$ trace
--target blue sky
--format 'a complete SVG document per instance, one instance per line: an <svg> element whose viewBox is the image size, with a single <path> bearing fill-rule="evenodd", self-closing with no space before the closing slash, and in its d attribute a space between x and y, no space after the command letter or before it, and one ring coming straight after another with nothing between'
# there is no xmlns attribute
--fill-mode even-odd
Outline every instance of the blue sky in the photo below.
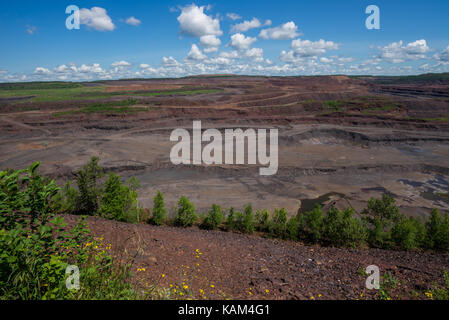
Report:
<svg viewBox="0 0 449 320"><path fill-rule="evenodd" d="M279 75L344 74L390 74L394 75L449 71L449 0L418 1L414 0L343 0L292 0L160 1L137 0L119 1L44 1L0 1L0 81L67 80L88 80L139 77L174 77L195 74L214 74L221 73ZM81 10L81 29L67 30L65 23L68 16L65 12L67 5L77 5ZM368 30L364 24L368 15L364 12L368 5L376 5L380 10L381 30Z"/></svg>

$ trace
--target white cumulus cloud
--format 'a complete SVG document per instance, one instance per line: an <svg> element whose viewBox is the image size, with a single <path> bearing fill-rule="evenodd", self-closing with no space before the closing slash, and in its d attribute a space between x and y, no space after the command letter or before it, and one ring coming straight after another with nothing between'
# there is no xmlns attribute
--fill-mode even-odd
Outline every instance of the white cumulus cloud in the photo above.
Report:
<svg viewBox="0 0 449 320"><path fill-rule="evenodd" d="M231 33L245 32L251 29L259 28L263 25L262 24L259 19L255 18L254 18L250 21L244 21L241 23L234 25L231 29Z"/></svg>
<svg viewBox="0 0 449 320"><path fill-rule="evenodd" d="M37 67L34 72L34 74L39 75L47 75L52 73L49 69L42 67Z"/></svg>
<svg viewBox="0 0 449 320"><path fill-rule="evenodd" d="M115 62L110 65L113 67L128 67L132 66L132 64L126 61L122 60L122 61Z"/></svg>
<svg viewBox="0 0 449 320"><path fill-rule="evenodd" d="M263 56L264 54L263 49L259 48L253 48L246 51L245 54L246 57L251 59L255 62L263 62Z"/></svg>
<svg viewBox="0 0 449 320"><path fill-rule="evenodd" d="M228 13L226 16L230 19L234 21L242 19L243 18L239 15L235 13Z"/></svg>
<svg viewBox="0 0 449 320"><path fill-rule="evenodd" d="M437 58L435 59L442 62L449 62L449 46L439 54L437 54L433 57Z"/></svg>
<svg viewBox="0 0 449 320"><path fill-rule="evenodd" d="M404 41L394 42L384 47L379 47L380 53L379 58L386 61L393 63L401 63L407 61L422 59L426 58L426 52L427 54L430 50L427 44L426 40L421 39L414 42L409 43L405 46L403 42Z"/></svg>
<svg viewBox="0 0 449 320"><path fill-rule="evenodd" d="M208 56L204 55L198 47L197 45L193 44L189 53L186 59L188 61L201 61L206 59L207 57Z"/></svg>
<svg viewBox="0 0 449 320"><path fill-rule="evenodd" d="M131 17L129 17L125 22L130 25L135 26L137 26L141 24L141 20L138 19L133 16Z"/></svg>
<svg viewBox="0 0 449 320"><path fill-rule="evenodd" d="M98 31L112 31L116 28L111 18L108 15L106 9L99 7L94 7L90 9L84 8L80 10L80 23L85 25Z"/></svg>
<svg viewBox="0 0 449 320"><path fill-rule="evenodd" d="M221 40L217 37L213 35L205 35L207 36L202 36L200 39L200 44L204 47L204 51L207 52L217 52L221 44Z"/></svg>
<svg viewBox="0 0 449 320"><path fill-rule="evenodd" d="M291 47L295 56L298 57L315 57L324 54L329 50L339 50L339 45L331 41L326 41L322 39L318 41L314 42L309 40L304 40L298 39L292 41Z"/></svg>
<svg viewBox="0 0 449 320"><path fill-rule="evenodd" d="M178 61L172 57L171 56L169 57L163 57L162 60L162 65L168 67L174 67L179 65Z"/></svg>
<svg viewBox="0 0 449 320"><path fill-rule="evenodd" d="M246 36L240 33L239 33L232 35L231 38L230 46L238 50L245 50L249 49L252 44L257 41L257 38L250 37L246 37Z"/></svg>
<svg viewBox="0 0 449 320"><path fill-rule="evenodd" d="M184 34L195 37L201 37L207 35L211 35L220 36L223 34L220 28L220 24L219 19L215 19L205 14L203 9L207 8L203 6L199 7L194 4L191 5L183 8L182 7L180 16L177 19L180 24L181 33Z"/></svg>
<svg viewBox="0 0 449 320"><path fill-rule="evenodd" d="M260 32L259 37L263 39L285 40L292 39L293 39L300 35L298 32L298 28L294 22L290 21L280 26L273 28L265 29ZM270 23L271 25L271 21L269 21Z"/></svg>

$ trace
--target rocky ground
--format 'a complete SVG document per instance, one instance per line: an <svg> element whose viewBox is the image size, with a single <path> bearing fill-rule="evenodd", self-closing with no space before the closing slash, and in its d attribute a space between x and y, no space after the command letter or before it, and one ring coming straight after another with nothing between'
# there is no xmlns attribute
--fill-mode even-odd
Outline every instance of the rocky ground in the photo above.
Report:
<svg viewBox="0 0 449 320"><path fill-rule="evenodd" d="M258 234L252 236L216 231L202 231L196 228L186 229L127 224L90 217L88 223L94 235L112 246L113 254L123 259L132 257L135 282L143 287L153 284L166 288L187 285L193 298L222 299L286 299L359 300L384 298L399 299L427 299L426 292L443 282L443 270L449 270L449 254L390 251L374 249L354 250L309 246L300 243L261 238ZM367 290L365 284L367 277L362 272L370 265L378 265L382 278L393 280L384 287L386 295L382 296L378 290ZM77 217L67 215L66 220L72 225L76 222ZM146 270L138 272L142 267Z"/></svg>

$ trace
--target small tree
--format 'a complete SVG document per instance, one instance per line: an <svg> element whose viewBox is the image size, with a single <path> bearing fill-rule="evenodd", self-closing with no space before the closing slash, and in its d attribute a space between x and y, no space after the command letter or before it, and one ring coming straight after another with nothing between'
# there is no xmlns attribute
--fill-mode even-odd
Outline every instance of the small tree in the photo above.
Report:
<svg viewBox="0 0 449 320"><path fill-rule="evenodd" d="M323 228L323 213L321 207L317 205L312 211L300 214L299 217L299 226L300 236L303 240L308 241L314 243L318 243L321 239Z"/></svg>
<svg viewBox="0 0 449 320"><path fill-rule="evenodd" d="M166 218L167 211L165 207L164 199L163 195L159 190L158 192L154 199L153 211L153 215L151 220L150 222L155 225L159 226L163 224L163 223Z"/></svg>
<svg viewBox="0 0 449 320"><path fill-rule="evenodd" d="M260 232L269 232L271 227L270 213L268 210L264 210L262 211L257 211L256 214L256 230Z"/></svg>
<svg viewBox="0 0 449 320"><path fill-rule="evenodd" d="M394 225L391 231L391 235L393 241L397 247L403 250L408 250L417 249L419 242L418 235L418 231L416 223L413 218L407 219L406 217L402 217L402 219L398 223Z"/></svg>
<svg viewBox="0 0 449 320"><path fill-rule="evenodd" d="M290 240L298 240L299 238L299 221L297 216L292 216L289 220L287 224L286 231L286 238Z"/></svg>
<svg viewBox="0 0 449 320"><path fill-rule="evenodd" d="M283 238L286 236L287 218L288 214L286 210L283 208L281 209L275 209L272 220L272 228L271 233L276 237Z"/></svg>
<svg viewBox="0 0 449 320"><path fill-rule="evenodd" d="M245 209L244 212L243 219L240 224L240 231L246 233L251 234L255 231L254 218L253 209L251 204L248 204Z"/></svg>
<svg viewBox="0 0 449 320"><path fill-rule="evenodd" d="M101 208L100 210L101 216L113 220L125 222L140 222L139 220L140 214L137 201L138 196L137 191L139 184L135 178L130 179L126 184L122 184L120 177L114 173L111 173L105 183L103 195L101 201Z"/></svg>
<svg viewBox="0 0 449 320"><path fill-rule="evenodd" d="M396 205L396 202L393 196L383 195L382 199L377 199L371 198L368 203L368 208L362 213L368 215L368 219L378 218L385 228L390 227L396 222L397 222L401 219L401 215L399 209Z"/></svg>
<svg viewBox="0 0 449 320"><path fill-rule="evenodd" d="M427 234L426 242L429 249L442 250L449 250L449 216L446 214L444 218L442 215L437 209L433 209L431 213L431 217L426 224Z"/></svg>
<svg viewBox="0 0 449 320"><path fill-rule="evenodd" d="M400 213L399 209L396 205L396 200L392 197L387 195L383 195L382 199L377 199L371 198L368 203L368 207L363 211L365 223L370 227L369 240L370 245L376 247L387 248L391 247L391 228L400 221L402 216Z"/></svg>
<svg viewBox="0 0 449 320"><path fill-rule="evenodd" d="M226 226L228 230L234 230L235 228L235 222L236 216L234 208L231 207L229 211L229 213L226 222Z"/></svg>
<svg viewBox="0 0 449 320"><path fill-rule="evenodd" d="M220 206L214 204L211 210L209 210L208 214L204 219L201 225L201 229L212 230L217 229L223 221L224 220L224 216L222 210Z"/></svg>
<svg viewBox="0 0 449 320"><path fill-rule="evenodd" d="M241 232L244 233L252 234L255 230L253 210L251 205L249 205L245 207L244 213L240 212L237 212L234 214L233 223L229 225L231 226L231 230L236 230ZM228 220L229 222L229 217Z"/></svg>
<svg viewBox="0 0 449 320"><path fill-rule="evenodd" d="M191 226L196 222L198 218L195 207L185 196L182 196L178 202L178 206L177 215L175 219L175 225L186 228Z"/></svg>
<svg viewBox="0 0 449 320"><path fill-rule="evenodd" d="M341 247L356 247L364 243L367 237L367 231L364 227L361 221L353 216L355 214L354 210L350 208L344 211L339 210L333 207L328 213L324 220L324 237L327 243L333 245Z"/></svg>
<svg viewBox="0 0 449 320"><path fill-rule="evenodd" d="M104 175L103 170L98 163L100 158L96 157L92 157L89 163L84 166L77 176L78 196L75 207L75 213L79 215L96 215L100 207L100 202L102 191L99 181Z"/></svg>

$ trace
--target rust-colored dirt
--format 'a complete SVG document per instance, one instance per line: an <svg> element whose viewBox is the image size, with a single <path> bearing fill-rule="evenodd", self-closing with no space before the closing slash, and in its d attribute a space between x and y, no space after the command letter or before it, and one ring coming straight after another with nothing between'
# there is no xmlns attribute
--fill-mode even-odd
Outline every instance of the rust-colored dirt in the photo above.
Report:
<svg viewBox="0 0 449 320"><path fill-rule="evenodd" d="M193 298L201 298L200 290L205 290L207 299L303 299L376 299L380 297L376 290L367 290L365 286L366 277L360 274L367 266L374 265L379 267L382 275L389 273L398 280L396 289L388 288L391 299L426 299L425 293L437 284L441 286L443 270L449 269L449 254L440 254L376 250L378 249L354 250L309 246L298 243L218 231L201 231L195 228L185 229L126 224L90 217L88 223L95 236L104 238L106 243L111 243L113 250L117 256L123 257L125 251L130 256L135 256L133 270L135 274L134 279L139 285L156 284L166 288L184 283L191 289ZM72 226L78 217L69 216L65 218ZM145 268L146 272L137 272L137 268Z"/></svg>

